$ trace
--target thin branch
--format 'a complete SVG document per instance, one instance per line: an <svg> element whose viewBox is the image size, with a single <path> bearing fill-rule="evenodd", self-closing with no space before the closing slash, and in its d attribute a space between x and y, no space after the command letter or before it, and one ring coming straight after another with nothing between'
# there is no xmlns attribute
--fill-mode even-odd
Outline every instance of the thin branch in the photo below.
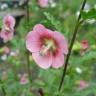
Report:
<svg viewBox="0 0 96 96"><path fill-rule="evenodd" d="M31 82L32 82L32 78L31 77L33 76L31 76L30 63L29 56L29 52L27 50L26 54L27 60L27 68L30 81ZM29 32L29 22L30 18L29 13L29 4L28 6L29 0L27 0L26 10L27 16L27 22L28 28L27 26Z"/></svg>
<svg viewBox="0 0 96 96"><path fill-rule="evenodd" d="M30 65L29 54L28 50L26 53L27 61L27 67L28 75L30 82L32 82L32 78L31 74Z"/></svg>
<svg viewBox="0 0 96 96"><path fill-rule="evenodd" d="M59 88L59 92L61 90L64 80L66 73L68 65L68 61L69 61L72 49L73 45L75 41L76 37L80 24L81 15L81 11L84 9L86 2L86 0L84 0L81 8L80 13L78 17L77 23L76 23L73 35L70 45L68 54L66 58L65 64L63 72L60 83Z"/></svg>
<svg viewBox="0 0 96 96"><path fill-rule="evenodd" d="M29 17L30 19L29 14L29 3L28 5L29 1L30 0L27 0L26 10L27 12L27 22L29 27Z"/></svg>

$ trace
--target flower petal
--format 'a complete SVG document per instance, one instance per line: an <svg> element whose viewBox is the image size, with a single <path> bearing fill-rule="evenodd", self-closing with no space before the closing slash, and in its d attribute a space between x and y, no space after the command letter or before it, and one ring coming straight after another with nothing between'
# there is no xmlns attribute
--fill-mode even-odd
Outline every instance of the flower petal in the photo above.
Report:
<svg viewBox="0 0 96 96"><path fill-rule="evenodd" d="M52 55L51 54L46 56L41 56L39 52L35 52L37 53L32 53L33 58L39 67L44 68L42 69L46 69L50 67L52 63Z"/></svg>
<svg viewBox="0 0 96 96"><path fill-rule="evenodd" d="M26 48L31 52L36 52L40 51L40 47L41 43L39 37L40 39L40 35L36 32L35 32L32 31L28 33L26 40Z"/></svg>
<svg viewBox="0 0 96 96"><path fill-rule="evenodd" d="M3 28L2 31L0 33L0 37L2 38L5 43L11 40L12 40L13 36L14 36L14 32L6 32L5 28L4 30Z"/></svg>
<svg viewBox="0 0 96 96"><path fill-rule="evenodd" d="M63 35L59 32L55 31L53 34L54 38L58 44L59 49L58 47L58 49L65 54L68 54L68 45L67 41Z"/></svg>
<svg viewBox="0 0 96 96"><path fill-rule="evenodd" d="M47 29L41 24L36 24L34 28L33 29L34 32L42 33L43 32L47 32L45 30Z"/></svg>
<svg viewBox="0 0 96 96"><path fill-rule="evenodd" d="M38 0L38 3L40 7L44 8L48 6L48 1L50 0Z"/></svg>
<svg viewBox="0 0 96 96"><path fill-rule="evenodd" d="M57 53L56 55L52 57L52 67L57 69L63 66L64 62L64 55L61 53Z"/></svg>
<svg viewBox="0 0 96 96"><path fill-rule="evenodd" d="M45 37L52 38L52 33L54 32L46 28L41 24L38 24L34 26L36 27L32 28L34 29L32 30L40 35L40 37Z"/></svg>
<svg viewBox="0 0 96 96"><path fill-rule="evenodd" d="M38 43L40 36L37 32L32 31L30 32L29 32L26 38L27 41L35 41L36 42L37 41Z"/></svg>
<svg viewBox="0 0 96 96"><path fill-rule="evenodd" d="M13 28L14 27L16 22L13 16L9 15L6 15L3 20L4 26L6 26L6 23L7 21L10 22L10 27Z"/></svg>
<svg viewBox="0 0 96 96"><path fill-rule="evenodd" d="M38 42L33 41L31 42L27 42L26 40L26 48L31 52L36 52L40 51L40 43Z"/></svg>

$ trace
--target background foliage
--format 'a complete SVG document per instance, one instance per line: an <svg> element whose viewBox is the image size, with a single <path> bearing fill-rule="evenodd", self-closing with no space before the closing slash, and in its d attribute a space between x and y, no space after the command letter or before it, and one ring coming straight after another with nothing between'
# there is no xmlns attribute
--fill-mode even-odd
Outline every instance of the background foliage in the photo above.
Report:
<svg viewBox="0 0 96 96"><path fill-rule="evenodd" d="M65 35L68 40L69 44L72 37L73 32L76 21L77 16L76 15L80 8L80 6L82 2L82 0L56 0L57 4L56 7L40 8L38 5L37 0L30 0L29 6L30 12L30 22L29 26L27 25L26 16L22 18L20 23L16 30L14 39L10 42L7 43L7 45L11 50L13 52L18 52L17 56L13 57L15 56L7 55L7 56L6 60L2 60L3 52L2 54L3 47L0 47L0 77L3 81L3 84L0 84L0 86L4 86L6 90L7 95L5 96L39 96L39 90L43 91L45 95L43 96L55 96L58 94L58 90L57 92L59 86L60 80L62 74L63 68L57 69L59 70L52 69L44 70L39 68L35 63L32 58L30 53L29 59L30 61L30 66L32 77L32 81L25 85L20 85L18 74L22 74L27 73L28 69L27 64L27 57L25 44L26 34L33 28L35 24L40 23L44 24L47 28L58 31ZM86 13L87 12L82 12L82 18L86 19L86 20L81 26L78 33L76 40L69 63L69 64L63 87L61 91L60 96L96 96L96 22L92 23L89 22L89 19L93 19L92 14L96 13L96 9L94 12L93 8L90 12ZM80 53L80 46L78 46L78 42L80 44L82 40L88 40L89 44L89 47L87 51L82 55ZM88 83L88 87L84 89L80 90L79 89L79 82L80 80L84 80ZM88 0L87 4L92 8L94 7L92 6L96 6L96 0ZM7 79L3 79L4 71L7 75ZM79 68L82 72L80 73L75 69ZM94 16L96 19L96 14ZM0 26L2 26L2 25L0 22ZM19 95L22 94L24 95ZM1 18L0 21L1 22Z"/></svg>

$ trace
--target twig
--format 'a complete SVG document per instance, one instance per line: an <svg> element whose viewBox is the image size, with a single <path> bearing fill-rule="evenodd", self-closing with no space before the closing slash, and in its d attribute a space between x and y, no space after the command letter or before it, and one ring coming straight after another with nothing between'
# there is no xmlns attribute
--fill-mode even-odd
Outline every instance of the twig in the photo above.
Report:
<svg viewBox="0 0 96 96"><path fill-rule="evenodd" d="M81 23L80 22L81 16L81 12L84 8L86 3L86 0L84 0L81 8L80 13L78 17L77 23L76 23L73 35L70 45L68 54L66 58L65 64L63 72L60 83L59 88L59 92L61 90L64 80L66 73L68 65L68 61L69 61L72 49L73 45L75 41L78 30Z"/></svg>
<svg viewBox="0 0 96 96"><path fill-rule="evenodd" d="M27 4L26 8L27 14L27 22L29 27L29 17L30 19L29 14L29 4L28 6L29 0L27 0Z"/></svg>
<svg viewBox="0 0 96 96"><path fill-rule="evenodd" d="M32 82L32 78L31 74L30 65L29 54L28 50L26 53L27 61L27 69L30 82Z"/></svg>
<svg viewBox="0 0 96 96"><path fill-rule="evenodd" d="M29 52L27 50L26 54L27 60L27 68L30 81L31 82L32 82L32 78L31 77L33 76L31 76L30 63L29 56ZM30 18L29 13L29 5L28 4L29 0L27 0L26 12L27 14L27 23L28 27L27 28L29 32L29 22Z"/></svg>

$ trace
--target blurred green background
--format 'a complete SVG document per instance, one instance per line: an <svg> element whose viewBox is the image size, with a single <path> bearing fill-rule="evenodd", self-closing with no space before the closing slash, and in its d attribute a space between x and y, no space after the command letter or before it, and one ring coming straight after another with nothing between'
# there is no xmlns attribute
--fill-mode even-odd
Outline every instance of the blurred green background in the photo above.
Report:
<svg viewBox="0 0 96 96"><path fill-rule="evenodd" d="M9 55L8 54L6 60L2 60L2 56L4 55L2 51L4 47L0 47L0 76L3 81L3 85L6 90L7 94L6 96L41 96L38 91L43 91L45 95L43 96L57 96L61 75L62 77L63 68L58 69L54 69L50 68L51 69L45 70L41 69L37 66L32 58L31 53L29 57L29 58L27 58L28 56L26 52L25 42L27 33L33 29L34 25L40 23L53 30L56 30L62 33L68 40L69 44L71 44L70 43L75 25L76 24L77 16L76 14L78 13L83 0L54 0L55 5L54 7L50 6L47 8L40 8L37 2L37 0L30 0L29 7L29 13L30 22L29 20L29 25L28 27L27 17L22 17L22 18L19 24L16 28L16 33L14 39L6 44L5 45L9 47L11 51L11 52L15 52L19 53L15 56ZM69 64L67 72L63 86L61 92L58 94L61 96L96 96L96 22L92 22L92 20L90 21L86 21L80 26L72 52L69 62ZM19 81L20 79L17 74L23 74L28 72L27 59L30 61L30 70L31 68L32 81L25 85L20 85ZM89 45L88 49L82 53L81 52L81 45L80 45L83 40L87 40ZM86 9L96 6L96 0L87 0ZM80 89L80 82L82 79L85 83L86 81L85 85L89 85L85 88ZM4 74L5 71L7 75L7 79L3 80ZM13 10L11 9L13 8L9 9L7 10Z"/></svg>

